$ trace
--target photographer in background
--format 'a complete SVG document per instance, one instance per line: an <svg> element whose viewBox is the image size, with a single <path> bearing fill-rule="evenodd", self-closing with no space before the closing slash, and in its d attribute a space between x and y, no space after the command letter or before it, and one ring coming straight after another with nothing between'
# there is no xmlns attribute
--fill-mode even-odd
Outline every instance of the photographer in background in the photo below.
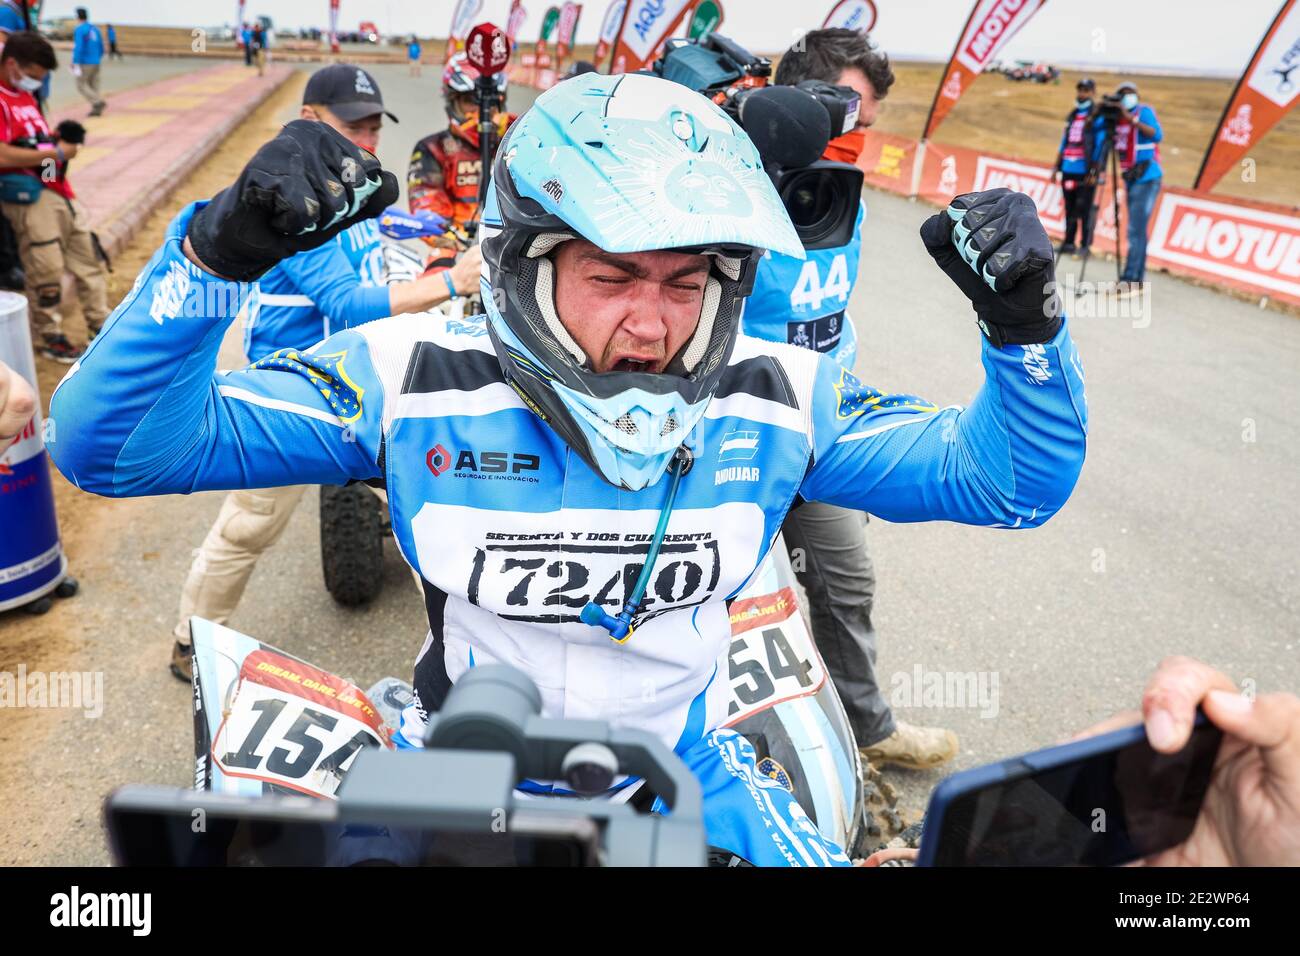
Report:
<svg viewBox="0 0 1300 956"><path fill-rule="evenodd" d="M1137 87L1133 82L1124 82L1116 90L1124 116L1116 127L1115 145L1126 187L1129 250L1120 282L1129 284L1129 291L1136 291L1132 285L1144 283L1148 225L1161 187L1162 177L1158 144L1164 138L1155 111L1150 105L1141 103Z"/></svg>
<svg viewBox="0 0 1300 956"><path fill-rule="evenodd" d="M950 730L896 723L875 676L876 637L871 620L875 578L864 535L865 513L818 502L802 502L790 512L782 528L797 576L808 597L813 635L836 686L864 758L876 764L892 764L917 769L933 768L957 755L958 741ZM804 262L773 252L761 259L741 328L747 335L795 344L829 354L849 371L856 361L856 332L846 311L858 273L865 206L857 194L858 213L848 243L838 248L809 249ZM889 60L862 34L845 28L811 31L781 57L774 77L777 86L792 86L812 81L850 89L859 99L856 121L849 130L834 129L822 159L855 164L865 146L865 134L895 79Z"/></svg>
<svg viewBox="0 0 1300 956"><path fill-rule="evenodd" d="M73 275L88 331L93 339L108 315L106 277L84 206L77 201L65 174L67 162L76 155L85 132L79 123L64 121L52 135L33 94L58 63L50 43L34 31L12 34L0 54L0 207L17 235L19 256L25 271L34 345L44 356L70 364L82 355L84 348L72 344L61 329L61 280L65 269Z"/></svg>
<svg viewBox="0 0 1300 956"><path fill-rule="evenodd" d="M1076 105L1066 117L1065 126L1053 174L1053 182L1061 181L1065 211L1064 238L1059 250L1061 254L1081 252L1087 254L1091 245L1093 224L1091 213L1097 182L1096 163L1100 144L1098 136L1098 117L1094 106L1095 82L1090 78L1082 78L1076 85ZM1075 244L1076 225L1080 243Z"/></svg>

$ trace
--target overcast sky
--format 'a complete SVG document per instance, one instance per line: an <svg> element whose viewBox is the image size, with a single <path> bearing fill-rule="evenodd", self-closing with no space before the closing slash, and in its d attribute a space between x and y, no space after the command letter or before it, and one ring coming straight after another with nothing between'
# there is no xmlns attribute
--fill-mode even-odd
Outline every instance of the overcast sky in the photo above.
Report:
<svg viewBox="0 0 1300 956"><path fill-rule="evenodd" d="M1051 0L1004 50L1002 57L1109 66L1151 66L1223 74L1239 74L1279 8L1282 0ZM947 59L971 7L971 0L876 0L879 17L873 36L891 54L908 58ZM722 0L726 14L722 32L758 52L784 49L800 31L819 26L834 0ZM210 26L235 22L237 0L83 0L96 21L184 26ZM340 29L354 29L361 20L373 20L386 33L415 32L424 36L445 35L454 0L341 0ZM246 14L271 16L278 27L327 26L329 0L247 0ZM579 42L594 42L608 0L588 0L577 31ZM529 13L521 32L521 40L535 40L548 1L524 0ZM484 0L481 17L504 26L511 0ZM71 16L77 0L45 0L45 17Z"/></svg>

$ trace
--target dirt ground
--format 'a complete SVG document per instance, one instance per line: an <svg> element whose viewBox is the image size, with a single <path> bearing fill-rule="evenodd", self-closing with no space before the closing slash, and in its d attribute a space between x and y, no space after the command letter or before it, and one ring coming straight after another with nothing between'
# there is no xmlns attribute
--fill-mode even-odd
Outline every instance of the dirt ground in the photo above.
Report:
<svg viewBox="0 0 1300 956"><path fill-rule="evenodd" d="M1084 73L1066 70L1057 84L1013 82L998 74L982 74L935 132L935 141L1024 157L1045 163L1054 162L1066 116L1074 101L1074 85ZM1151 76L1126 77L1116 73L1089 71L1098 85L1098 95L1111 91L1125 78L1137 82L1143 100L1154 107L1165 135L1160 151L1167 185L1190 188L1235 83L1230 79ZM1300 111L1293 111L1269 131L1249 156L1255 160L1255 182L1242 181L1241 176L1226 175L1214 189L1215 194L1300 208ZM895 63L896 80L874 129L919 138L943 69L941 64Z"/></svg>
<svg viewBox="0 0 1300 956"><path fill-rule="evenodd" d="M258 146L278 130L278 116L300 97L306 74L295 75L265 103L152 216L126 250L115 259L110 282L110 304L119 303L161 240L168 222L189 200L209 196L232 181ZM57 601L51 612L39 617L16 611L0 615L0 671L14 672L21 662L31 671L84 670L85 641L108 629L133 627L132 614L124 621L119 609L105 609L76 597L68 602ZM75 574L87 579L112 580L119 570L99 556L107 550L103 544L118 539L128 528L149 523L150 499L108 499L80 492L51 467L64 551L76 556ZM82 755L51 727L52 712L38 709L6 709L0 722L0 752L5 756L0 771L0 808L32 801L33 779L18 769L28 766L27 756L40 747L43 767L53 765L52 778L72 779L84 771ZM98 826L83 813L74 821L57 815L25 820L23 827L0 826L0 864L49 862L51 845L66 840L79 828ZM44 407L68 366L37 357L37 372ZM156 645L138 661L121 661L127 673L159 671ZM69 335L76 341L85 340L85 326L79 314L70 310ZM128 610L140 611L138 598L126 597ZM80 719L54 716L56 722Z"/></svg>

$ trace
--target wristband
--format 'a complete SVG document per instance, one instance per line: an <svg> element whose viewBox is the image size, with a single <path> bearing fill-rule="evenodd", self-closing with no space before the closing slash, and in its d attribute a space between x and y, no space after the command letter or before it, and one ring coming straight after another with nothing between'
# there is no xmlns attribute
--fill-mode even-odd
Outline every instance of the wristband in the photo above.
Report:
<svg viewBox="0 0 1300 956"><path fill-rule="evenodd" d="M456 289L450 275L450 270L443 270L442 275L449 292L450 300L455 301L461 296Z"/></svg>

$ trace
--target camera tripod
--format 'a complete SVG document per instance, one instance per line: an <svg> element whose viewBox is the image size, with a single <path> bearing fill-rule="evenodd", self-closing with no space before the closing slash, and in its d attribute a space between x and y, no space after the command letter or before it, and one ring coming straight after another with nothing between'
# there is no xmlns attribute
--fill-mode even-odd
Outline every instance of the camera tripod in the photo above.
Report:
<svg viewBox="0 0 1300 956"><path fill-rule="evenodd" d="M1109 166L1110 181L1112 185L1112 198L1115 232L1116 280L1118 284L1121 279L1123 266L1122 243L1119 210L1118 185L1121 180L1118 157L1114 147L1115 133L1115 125L1113 121L1107 121L1104 126L1104 134L1100 158L1091 168L1093 174L1104 174ZM1093 232L1100 206L1100 188L1096 188L1085 220L1082 224L1085 237L1094 238ZM1091 253L1091 241L1085 246L1079 276L1079 283L1083 283ZM1096 185L1099 187L1105 183L1099 181Z"/></svg>

